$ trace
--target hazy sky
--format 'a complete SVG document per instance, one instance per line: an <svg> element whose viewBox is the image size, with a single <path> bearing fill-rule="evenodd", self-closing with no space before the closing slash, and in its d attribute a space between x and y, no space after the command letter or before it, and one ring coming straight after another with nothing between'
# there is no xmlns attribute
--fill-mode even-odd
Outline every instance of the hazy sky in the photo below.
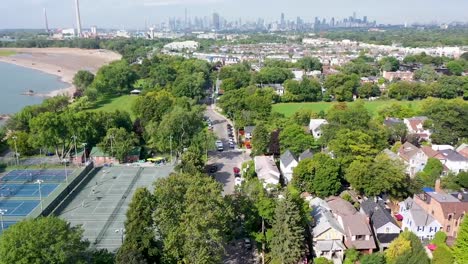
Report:
<svg viewBox="0 0 468 264"><path fill-rule="evenodd" d="M184 8L187 8L189 16L210 16L214 11L228 19L255 19L261 16L269 21L279 20L280 13L284 12L287 19L295 19L298 15L307 21L312 21L315 16L340 19L352 15L354 10L359 18L366 14L370 20L375 20L379 23L430 22L434 21L441 22L461 21L468 22L468 0L80 0L80 4L83 28L95 25L99 27L128 28L143 28L146 18L150 24L165 21L171 16L184 17ZM74 0L1 0L0 11L0 28L44 28L43 8L47 7L50 28L64 28L74 26Z"/></svg>

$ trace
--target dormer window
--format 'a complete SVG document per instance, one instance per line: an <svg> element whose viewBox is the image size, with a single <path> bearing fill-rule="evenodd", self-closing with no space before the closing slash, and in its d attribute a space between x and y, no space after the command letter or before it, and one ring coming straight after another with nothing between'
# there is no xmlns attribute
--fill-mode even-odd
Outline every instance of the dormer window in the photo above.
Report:
<svg viewBox="0 0 468 264"><path fill-rule="evenodd" d="M452 214L449 214L448 217L448 221L451 221L452 219Z"/></svg>

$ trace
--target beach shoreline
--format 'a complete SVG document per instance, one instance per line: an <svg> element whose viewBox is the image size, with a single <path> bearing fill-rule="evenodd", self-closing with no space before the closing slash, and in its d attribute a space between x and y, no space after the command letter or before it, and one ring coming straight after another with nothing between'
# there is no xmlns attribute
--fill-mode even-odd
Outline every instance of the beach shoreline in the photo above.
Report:
<svg viewBox="0 0 468 264"><path fill-rule="evenodd" d="M53 75L58 77L60 81L69 85L65 88L57 89L44 94L32 94L32 96L47 97L53 97L59 95L64 95L72 97L76 89L73 84L73 76L80 70L88 70L95 74L99 68L113 61L121 59L121 55L111 51L105 50L89 50L70 48L1 48L0 50L7 50L16 51L15 55L0 57L0 62L12 64L18 66L40 71L44 73Z"/></svg>

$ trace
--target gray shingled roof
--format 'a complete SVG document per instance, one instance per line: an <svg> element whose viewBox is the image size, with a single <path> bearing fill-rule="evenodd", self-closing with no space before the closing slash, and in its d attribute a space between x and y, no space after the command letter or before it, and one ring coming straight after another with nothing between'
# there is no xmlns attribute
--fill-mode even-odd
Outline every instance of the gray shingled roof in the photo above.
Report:
<svg viewBox="0 0 468 264"><path fill-rule="evenodd" d="M448 160L455 161L462 161L462 162L467 160L466 158L457 152L453 150L449 149L444 149L446 150L439 150L440 153L445 156Z"/></svg>
<svg viewBox="0 0 468 264"><path fill-rule="evenodd" d="M289 150L288 149L285 153L280 156L280 160L283 165L287 167L290 163L297 160L294 154Z"/></svg>
<svg viewBox="0 0 468 264"><path fill-rule="evenodd" d="M371 217L372 222L373 226L377 229L389 223L391 223L397 226L396 222L389 212L384 207L381 202L376 203L373 199L367 199L361 203L361 207L366 214L367 216Z"/></svg>
<svg viewBox="0 0 468 264"><path fill-rule="evenodd" d="M309 149L306 150L302 153L301 153L299 157L299 161L303 160L304 159L313 157L313 152Z"/></svg>

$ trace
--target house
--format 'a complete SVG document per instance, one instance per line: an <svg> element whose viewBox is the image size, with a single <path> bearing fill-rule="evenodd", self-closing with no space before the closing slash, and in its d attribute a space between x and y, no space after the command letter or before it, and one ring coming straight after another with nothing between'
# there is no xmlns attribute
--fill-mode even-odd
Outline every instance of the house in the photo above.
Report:
<svg viewBox="0 0 468 264"><path fill-rule="evenodd" d="M422 240L431 240L434 236L437 231L441 230L442 226L432 215L427 213L420 205L411 198L407 198L407 199L399 203L399 213L402 217L402 230L408 230L414 233Z"/></svg>
<svg viewBox="0 0 468 264"><path fill-rule="evenodd" d="M444 158L445 159L441 160L442 164L446 167L452 172L457 174L464 171L468 171L468 158L465 157L456 151L455 151L451 149L446 149L438 151Z"/></svg>
<svg viewBox="0 0 468 264"><path fill-rule="evenodd" d="M399 71L393 72L383 71L383 78L384 78L389 81L399 80L406 81L412 81L414 76L414 73L409 71Z"/></svg>
<svg viewBox="0 0 468 264"><path fill-rule="evenodd" d="M244 132L245 138L249 140L252 139L253 135L253 132L255 128L255 126L248 126L244 127Z"/></svg>
<svg viewBox="0 0 468 264"><path fill-rule="evenodd" d="M404 161L406 168L406 173L411 177L415 177L416 173L423 170L427 162L428 158L424 152L420 149L409 142L405 142L398 150L397 155Z"/></svg>
<svg viewBox="0 0 468 264"><path fill-rule="evenodd" d="M392 217L390 209L387 209L385 205L383 200L379 199L367 199L361 203L361 213L364 213L370 220L371 225L379 246L380 252L387 248L394 239L397 238L401 231L400 227L398 225L393 217Z"/></svg>
<svg viewBox="0 0 468 264"><path fill-rule="evenodd" d="M326 124L328 124L328 122L324 119L311 119L309 125L309 129L310 133L312 133L315 139L320 138L322 135L321 127Z"/></svg>
<svg viewBox="0 0 468 264"><path fill-rule="evenodd" d="M298 160L299 162L307 158L312 158L313 156L313 152L309 149L306 150L302 153L299 155Z"/></svg>
<svg viewBox="0 0 468 264"><path fill-rule="evenodd" d="M445 233L450 237L456 237L458 232L459 227L464 216L468 211L468 202L462 201L458 198L444 192L440 187L440 182L438 179L434 190L429 189L420 194L414 196L414 201L424 210L438 221L441 225Z"/></svg>
<svg viewBox="0 0 468 264"><path fill-rule="evenodd" d="M313 220L311 232L312 232L313 244L313 249L316 257L324 257L337 263L342 263L346 248L343 242L345 232L341 224L334 217L325 201L317 197L310 200L309 205L313 208L311 215Z"/></svg>
<svg viewBox="0 0 468 264"><path fill-rule="evenodd" d="M421 139L428 141L430 141L430 137L431 133L430 130L424 128L424 122L429 118L422 116L421 117L405 118L403 121L407 127L409 134L413 134L418 136Z"/></svg>
<svg viewBox="0 0 468 264"><path fill-rule="evenodd" d="M260 181L263 181L264 188L268 188L266 187L270 185L275 185L279 184L280 176L281 175L272 156L255 156L254 159L255 167L255 171Z"/></svg>
<svg viewBox="0 0 468 264"><path fill-rule="evenodd" d="M345 232L345 245L348 249L353 247L364 254L371 254L376 247L374 237L370 226L365 215L360 213L348 202L339 197L329 197L326 201L332 213L343 228Z"/></svg>
<svg viewBox="0 0 468 264"><path fill-rule="evenodd" d="M458 147L456 149L457 152L466 158L468 158L468 144L464 143L462 144Z"/></svg>
<svg viewBox="0 0 468 264"><path fill-rule="evenodd" d="M263 84L257 85L262 88L266 88L269 87L273 89L278 96L283 96L285 92L285 89L283 85L279 83L272 83L268 84Z"/></svg>
<svg viewBox="0 0 468 264"><path fill-rule="evenodd" d="M289 149L285 153L280 156L280 169L283 176L284 182L284 184L288 184L292 179L293 174L293 170L298 164L297 158L295 156Z"/></svg>

